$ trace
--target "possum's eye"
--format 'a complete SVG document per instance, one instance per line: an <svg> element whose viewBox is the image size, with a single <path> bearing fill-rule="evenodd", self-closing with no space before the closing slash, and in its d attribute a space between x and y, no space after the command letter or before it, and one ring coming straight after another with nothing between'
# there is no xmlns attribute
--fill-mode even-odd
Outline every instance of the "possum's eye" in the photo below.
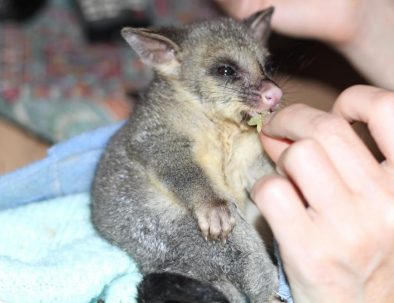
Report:
<svg viewBox="0 0 394 303"><path fill-rule="evenodd" d="M236 70L232 66L226 65L222 65L217 68L217 72L219 75L231 78L236 76Z"/></svg>
<svg viewBox="0 0 394 303"><path fill-rule="evenodd" d="M265 73L268 77L272 77L275 69L274 63L271 57L268 57L266 60L266 61L264 65L264 69Z"/></svg>

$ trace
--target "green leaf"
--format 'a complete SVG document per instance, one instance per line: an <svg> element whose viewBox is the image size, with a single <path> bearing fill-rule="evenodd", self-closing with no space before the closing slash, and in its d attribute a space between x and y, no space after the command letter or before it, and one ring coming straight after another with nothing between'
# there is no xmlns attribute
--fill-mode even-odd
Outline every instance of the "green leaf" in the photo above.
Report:
<svg viewBox="0 0 394 303"><path fill-rule="evenodd" d="M257 132L260 133L262 129L264 117L264 115L260 113L253 116L248 120L247 124L250 126L256 126Z"/></svg>

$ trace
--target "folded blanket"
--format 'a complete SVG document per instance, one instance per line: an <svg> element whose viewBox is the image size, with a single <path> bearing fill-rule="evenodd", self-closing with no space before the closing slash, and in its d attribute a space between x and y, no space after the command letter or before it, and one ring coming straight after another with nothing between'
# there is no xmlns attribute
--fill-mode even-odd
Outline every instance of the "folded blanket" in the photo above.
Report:
<svg viewBox="0 0 394 303"><path fill-rule="evenodd" d="M17 302L41 302L50 303L55 302L92 303L102 299L106 302L135 302L136 287L141 278L134 261L121 250L100 238L91 225L89 211L89 191L97 162L109 139L123 123L119 123L83 134L53 147L49 150L47 158L10 174L0 177L0 302L12 303ZM281 269L279 296L291 302L290 292Z"/></svg>
<svg viewBox="0 0 394 303"><path fill-rule="evenodd" d="M80 303L94 302L101 298L107 303L116 302L135 302L136 286L140 279L140 275L134 262L122 251L116 247L109 244L98 236L90 223L89 216L89 195L85 193L72 195L7 210L0 212L0 288L0 302L17 302L60 302Z"/></svg>
<svg viewBox="0 0 394 303"><path fill-rule="evenodd" d="M91 132L84 133L69 140L58 144L48 150L48 157L43 160L16 171L5 176L0 177L0 210L5 208L14 207L28 203L40 201L59 196L75 193L88 192L93 178L95 168L101 154L106 144L115 131L124 123L122 122L101 128Z"/></svg>

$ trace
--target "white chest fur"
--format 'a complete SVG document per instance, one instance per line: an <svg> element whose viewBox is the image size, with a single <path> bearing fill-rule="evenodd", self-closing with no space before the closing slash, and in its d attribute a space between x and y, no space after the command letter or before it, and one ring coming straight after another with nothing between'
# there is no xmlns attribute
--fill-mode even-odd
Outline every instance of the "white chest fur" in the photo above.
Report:
<svg viewBox="0 0 394 303"><path fill-rule="evenodd" d="M224 197L231 197L241 208L245 208L245 203L248 199L248 193L252 187L255 181L270 169L268 162L264 160L262 148L255 129L247 129L241 130L238 125L229 122L221 124L221 127L207 130L199 133L196 138L196 142L194 150L197 161L210 178L215 189Z"/></svg>

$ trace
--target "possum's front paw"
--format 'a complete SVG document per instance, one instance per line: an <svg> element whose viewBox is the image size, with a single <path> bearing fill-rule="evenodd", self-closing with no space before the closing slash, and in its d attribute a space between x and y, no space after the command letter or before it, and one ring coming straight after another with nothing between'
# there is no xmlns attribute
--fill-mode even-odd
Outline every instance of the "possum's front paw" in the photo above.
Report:
<svg viewBox="0 0 394 303"><path fill-rule="evenodd" d="M235 224L234 210L231 210L227 202L225 201L214 201L216 202L201 205L200 207L196 209L195 215L196 215L199 226L205 239L218 240L220 239L224 244L227 239Z"/></svg>

